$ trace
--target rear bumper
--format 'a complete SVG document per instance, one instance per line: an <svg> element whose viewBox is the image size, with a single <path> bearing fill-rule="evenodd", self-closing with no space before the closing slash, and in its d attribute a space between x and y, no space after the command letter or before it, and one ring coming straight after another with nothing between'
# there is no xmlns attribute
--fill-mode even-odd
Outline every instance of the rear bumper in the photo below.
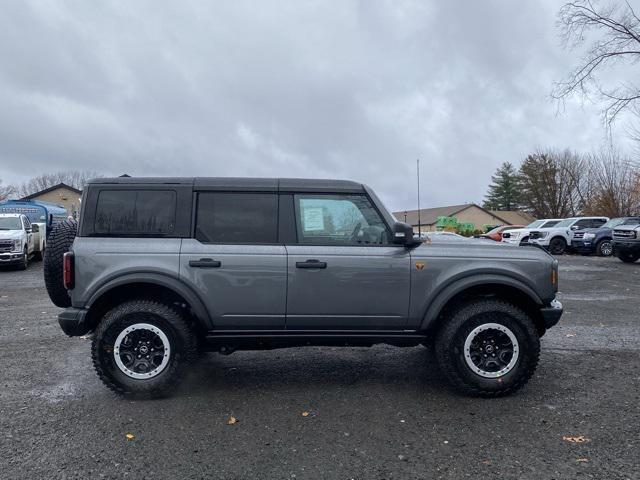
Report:
<svg viewBox="0 0 640 480"><path fill-rule="evenodd" d="M69 336L80 336L88 333L89 329L86 323L86 316L88 311L85 309L80 309L71 307L64 310L58 315L58 321L63 332Z"/></svg>
<svg viewBox="0 0 640 480"><path fill-rule="evenodd" d="M563 307L562 303L555 299L551 301L549 306L544 307L540 309L543 319L546 328L548 329L557 324L561 317L563 312Z"/></svg>

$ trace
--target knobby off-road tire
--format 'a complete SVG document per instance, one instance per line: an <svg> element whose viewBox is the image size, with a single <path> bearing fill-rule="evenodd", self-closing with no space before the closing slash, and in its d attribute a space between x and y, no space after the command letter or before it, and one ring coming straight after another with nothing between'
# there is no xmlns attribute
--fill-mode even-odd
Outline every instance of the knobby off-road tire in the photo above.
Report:
<svg viewBox="0 0 640 480"><path fill-rule="evenodd" d="M621 250L616 252L616 256L622 261L626 263L633 263L637 261L640 257L640 254L638 253L633 252L625 250Z"/></svg>
<svg viewBox="0 0 640 480"><path fill-rule="evenodd" d="M55 224L47 241L48 245L48 249L44 259L44 277L46 289L51 300L58 307L65 308L71 306L71 300L63 283L63 254L69 251L77 232L77 223L73 220L65 220Z"/></svg>
<svg viewBox="0 0 640 480"><path fill-rule="evenodd" d="M562 237L556 237L550 240L549 247L549 252L555 255L560 255L564 254L567 249L567 242Z"/></svg>
<svg viewBox="0 0 640 480"><path fill-rule="evenodd" d="M106 386L120 395L138 398L158 398L170 394L177 386L188 366L197 360L199 351L196 336L190 325L179 311L172 306L151 300L137 299L122 303L108 312L100 322L94 334L92 344L92 358L94 367L99 377ZM144 354L148 354L150 348L143 353L142 348L135 345L145 344L145 339L151 340L148 347L156 347L154 354L160 359L154 364L149 364L151 370L139 369L133 363L127 362L129 352L136 354L132 361L144 362ZM168 351L166 363L162 366L163 356ZM128 351L124 351L128 341ZM142 352L141 358L136 358Z"/></svg>
<svg viewBox="0 0 640 480"><path fill-rule="evenodd" d="M470 301L453 310L447 317L437 335L435 345L436 357L442 371L453 387L464 394L483 397L496 397L510 394L524 386L534 373L539 359L540 341L532 319L521 309L505 301L492 299L480 299ZM503 374L493 373L491 378L477 373L478 368L472 368L469 363L473 364L471 357L466 358L468 352L465 347L468 338L475 338L480 345L480 335L490 335L492 331L506 339L508 334L496 329L495 324L517 339L517 358L508 371ZM487 325L494 325L494 329L480 330ZM515 358L515 354L507 358ZM479 356L482 363L483 355ZM477 344L475 350L477 355Z"/></svg>

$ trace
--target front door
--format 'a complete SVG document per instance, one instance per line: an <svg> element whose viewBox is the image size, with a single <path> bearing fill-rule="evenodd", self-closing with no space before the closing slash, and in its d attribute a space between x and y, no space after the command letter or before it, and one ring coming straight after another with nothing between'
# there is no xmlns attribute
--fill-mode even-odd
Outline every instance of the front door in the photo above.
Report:
<svg viewBox="0 0 640 480"><path fill-rule="evenodd" d="M197 199L195 238L182 240L180 267L181 276L203 297L216 329L283 329L285 325L286 291L286 251L284 246L277 244L278 212L278 194L270 193L200 192Z"/></svg>
<svg viewBox="0 0 640 480"><path fill-rule="evenodd" d="M326 195L322 194L301 194L293 196L298 243L286 245L288 280L287 309L287 329L375 330L384 329L402 329L407 321L410 286L410 254L406 248L391 243L391 232L367 196L363 194Z"/></svg>

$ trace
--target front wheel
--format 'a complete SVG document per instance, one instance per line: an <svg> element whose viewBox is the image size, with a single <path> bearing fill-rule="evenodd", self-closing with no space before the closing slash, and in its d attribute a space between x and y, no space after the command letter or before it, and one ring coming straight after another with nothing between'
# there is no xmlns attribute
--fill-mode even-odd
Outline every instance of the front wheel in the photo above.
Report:
<svg viewBox="0 0 640 480"><path fill-rule="evenodd" d="M540 341L533 321L527 314L517 307L504 301L492 299L479 299L465 304L445 318L445 323L436 336L436 356L443 373L456 389L468 395L487 397L503 396L514 392L526 384L533 374L537 366L540 348Z"/></svg>
<svg viewBox="0 0 640 480"><path fill-rule="evenodd" d="M550 241L549 248L550 253L556 255L560 255L564 254L567 248L567 243L563 238L559 237L555 237Z"/></svg>
<svg viewBox="0 0 640 480"><path fill-rule="evenodd" d="M607 239L603 239L597 244L596 251L599 256L610 257L613 253L613 246L612 241Z"/></svg>
<svg viewBox="0 0 640 480"><path fill-rule="evenodd" d="M197 342L194 332L181 313L172 306L150 300L141 299L128 301L117 306L107 313L96 329L92 344L92 355L94 367L99 377L108 388L121 395L150 398L166 396L175 389L188 365L198 356Z"/></svg>
<svg viewBox="0 0 640 480"><path fill-rule="evenodd" d="M20 263L18 265L18 269L21 270L25 270L27 269L29 264L29 260L28 251L26 247L25 246L23 253L22 259Z"/></svg>
<svg viewBox="0 0 640 480"><path fill-rule="evenodd" d="M621 250L616 253L617 257L622 261L626 263L633 263L637 261L640 257L640 253L630 251L626 250Z"/></svg>

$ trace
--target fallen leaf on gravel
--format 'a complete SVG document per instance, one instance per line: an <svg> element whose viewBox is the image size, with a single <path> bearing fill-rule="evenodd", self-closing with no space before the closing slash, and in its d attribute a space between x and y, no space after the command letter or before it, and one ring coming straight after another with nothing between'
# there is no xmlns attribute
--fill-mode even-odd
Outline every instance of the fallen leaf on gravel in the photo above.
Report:
<svg viewBox="0 0 640 480"><path fill-rule="evenodd" d="M239 421L236 417L232 416L230 416L227 422L228 425L233 425L239 422Z"/></svg>
<svg viewBox="0 0 640 480"><path fill-rule="evenodd" d="M578 462L586 462L590 461L586 458L579 458L575 460Z"/></svg>
<svg viewBox="0 0 640 480"><path fill-rule="evenodd" d="M136 437L133 434L129 433L128 432L125 436L128 440L132 440Z"/></svg>
<svg viewBox="0 0 640 480"><path fill-rule="evenodd" d="M586 443L590 441L591 440L581 435L579 436L562 436L563 440L572 443Z"/></svg>
<svg viewBox="0 0 640 480"><path fill-rule="evenodd" d="M305 411L300 414L304 417L308 417L310 414L310 412L306 411Z"/></svg>
<svg viewBox="0 0 640 480"><path fill-rule="evenodd" d="M482 464L487 465L491 465L491 461L489 460L485 460L481 462Z"/></svg>
<svg viewBox="0 0 640 480"><path fill-rule="evenodd" d="M573 333L569 333L571 334L566 334L566 337L574 337L577 335Z"/></svg>

